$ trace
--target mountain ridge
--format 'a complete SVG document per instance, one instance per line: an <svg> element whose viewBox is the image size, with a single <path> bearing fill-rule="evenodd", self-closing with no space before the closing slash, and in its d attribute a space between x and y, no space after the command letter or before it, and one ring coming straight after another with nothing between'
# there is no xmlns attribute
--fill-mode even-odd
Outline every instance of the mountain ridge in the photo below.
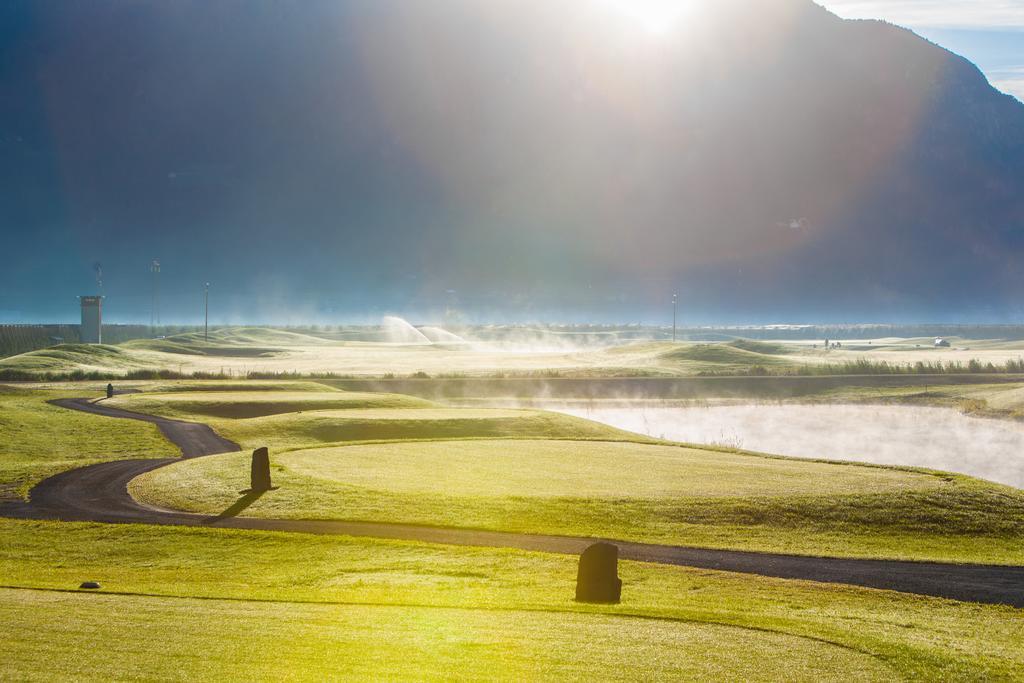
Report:
<svg viewBox="0 0 1024 683"><path fill-rule="evenodd" d="M0 177L10 189L10 202L0 210L1 233L40 258L14 262L0 274L0 311L87 290L92 262L103 261L112 305L144 315L148 308L145 265L157 254L167 270L167 297L175 296L172 282L219 280L222 303L237 320L254 314L328 316L382 309L444 308L455 292L461 306L480 315L500 308L513 317L571 310L618 315L644 311L678 288L685 310L708 319L850 319L1014 317L1024 275L1017 262L1024 246L1024 103L995 89L973 63L905 29L881 20L843 20L808 0L722 0L702 3L665 36L651 36L596 2L489 4L452 0L430 3L309 0L298 9L183 0L172 7L154 2L51 8L37 4L6 21L0 82L11 96L0 101Z"/></svg>

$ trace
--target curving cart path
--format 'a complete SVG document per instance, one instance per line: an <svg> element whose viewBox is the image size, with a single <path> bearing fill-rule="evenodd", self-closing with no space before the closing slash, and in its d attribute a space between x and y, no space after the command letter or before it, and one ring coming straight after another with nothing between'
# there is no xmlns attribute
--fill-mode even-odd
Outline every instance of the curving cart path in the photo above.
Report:
<svg viewBox="0 0 1024 683"><path fill-rule="evenodd" d="M264 519L205 515L159 510L139 504L128 494L127 484L140 474L176 462L177 458L112 461L65 472L41 482L30 492L30 502L0 505L0 515L18 518L192 526L360 536L456 545L502 547L576 555L598 539L366 522ZM612 540L619 547L621 559L795 579L852 585L967 601L1024 607L1024 567L812 557L649 544ZM59 406L115 418L140 420L156 424L163 434L181 450L184 459L240 450L238 445L217 435L209 426L126 411L86 399L64 399L53 402Z"/></svg>

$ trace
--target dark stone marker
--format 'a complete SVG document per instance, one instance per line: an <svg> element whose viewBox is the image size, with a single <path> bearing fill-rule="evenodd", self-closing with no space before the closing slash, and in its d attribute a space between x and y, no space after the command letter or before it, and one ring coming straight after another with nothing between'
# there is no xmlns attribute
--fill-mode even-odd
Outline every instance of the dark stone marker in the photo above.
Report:
<svg viewBox="0 0 1024 683"><path fill-rule="evenodd" d="M99 583L92 581L87 581L80 584L80 589L89 589L93 590L101 588L100 587Z"/></svg>
<svg viewBox="0 0 1024 683"><path fill-rule="evenodd" d="M108 383L106 390L106 397L109 399L113 397L114 393L114 388L112 384L113 383Z"/></svg>
<svg viewBox="0 0 1024 683"><path fill-rule="evenodd" d="M589 603L616 604L620 603L622 583L617 574L618 546L601 542L590 546L580 555L576 592L576 601Z"/></svg>
<svg viewBox="0 0 1024 683"><path fill-rule="evenodd" d="M251 491L256 492L269 491L272 487L271 480L269 454L268 448L262 447L255 450L252 457L251 476Z"/></svg>

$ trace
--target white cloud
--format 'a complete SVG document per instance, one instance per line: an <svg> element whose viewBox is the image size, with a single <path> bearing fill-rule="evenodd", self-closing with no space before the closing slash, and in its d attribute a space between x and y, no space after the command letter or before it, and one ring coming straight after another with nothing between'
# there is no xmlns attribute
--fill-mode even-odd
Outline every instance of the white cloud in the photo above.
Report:
<svg viewBox="0 0 1024 683"><path fill-rule="evenodd" d="M859 19L870 18L884 19L903 26L928 28L1024 29L1024 0L967 0L953 1L931 0L818 0L819 3L842 17Z"/></svg>
<svg viewBox="0 0 1024 683"><path fill-rule="evenodd" d="M992 85L1002 91L1013 95L1024 102L1024 66L997 70L989 74L990 81Z"/></svg>

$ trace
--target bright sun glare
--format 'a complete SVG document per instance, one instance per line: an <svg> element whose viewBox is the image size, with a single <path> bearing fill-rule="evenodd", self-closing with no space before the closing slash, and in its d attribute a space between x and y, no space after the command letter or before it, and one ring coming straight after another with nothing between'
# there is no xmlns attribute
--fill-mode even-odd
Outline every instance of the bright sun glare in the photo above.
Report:
<svg viewBox="0 0 1024 683"><path fill-rule="evenodd" d="M693 6L695 0L603 0L609 6L626 17L632 20L653 34L664 34L670 32Z"/></svg>

